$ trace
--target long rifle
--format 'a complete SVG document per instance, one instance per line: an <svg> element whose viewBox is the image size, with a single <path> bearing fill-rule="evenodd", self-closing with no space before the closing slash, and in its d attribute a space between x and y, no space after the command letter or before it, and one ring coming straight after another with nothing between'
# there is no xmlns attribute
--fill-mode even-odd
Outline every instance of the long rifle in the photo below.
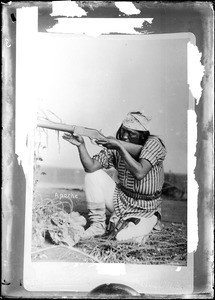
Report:
<svg viewBox="0 0 215 300"><path fill-rule="evenodd" d="M110 137L105 137L101 132L96 129L89 128L81 126L71 125L66 124L62 123L52 122L45 119L38 118L37 127L54 130L66 132L88 137L91 141L108 140L109 138ZM123 141L120 140L120 142L124 147L133 157L138 158L140 152L143 146Z"/></svg>
<svg viewBox="0 0 215 300"><path fill-rule="evenodd" d="M54 130L72 133L74 133L78 135L89 137L92 140L107 140L107 138L100 132L98 130L85 127L82 126L70 125L62 123L53 122L45 120L40 120L39 118L37 125L39 127Z"/></svg>

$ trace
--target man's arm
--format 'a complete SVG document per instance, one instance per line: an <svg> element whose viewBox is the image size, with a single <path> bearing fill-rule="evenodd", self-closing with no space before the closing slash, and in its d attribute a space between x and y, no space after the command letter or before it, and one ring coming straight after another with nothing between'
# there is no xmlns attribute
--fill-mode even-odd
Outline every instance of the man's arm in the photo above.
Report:
<svg viewBox="0 0 215 300"><path fill-rule="evenodd" d="M150 163L150 162L143 158L138 161L133 158L123 146L122 145L119 149L119 151L125 162L126 167L135 178L139 180L143 179L152 168L152 166Z"/></svg>
<svg viewBox="0 0 215 300"><path fill-rule="evenodd" d="M91 158L85 146L85 144L81 144L78 148L80 159L85 171L89 173L91 173L102 168L101 164L98 161Z"/></svg>
<svg viewBox="0 0 215 300"><path fill-rule="evenodd" d="M142 149L142 145L135 144L128 142L124 142L126 141L119 140L120 143L123 147L133 158L138 159L141 151Z"/></svg>
<svg viewBox="0 0 215 300"><path fill-rule="evenodd" d="M82 164L85 171L90 173L100 169L102 168L101 164L97 161L91 158L86 148L84 140L81 135L80 137L79 135L75 136L72 134L65 133L63 136L63 138L72 144L77 146L79 152L79 156Z"/></svg>
<svg viewBox="0 0 215 300"><path fill-rule="evenodd" d="M106 140L98 140L95 142L99 145L102 145L108 148L108 145L112 145L113 142L115 146L115 141L118 143L116 144L120 143L123 147L130 155L136 159L138 159L141 151L142 149L142 145L135 144L133 143L127 142L120 140L117 139L111 136L106 137ZM110 146L110 149L114 149L116 148L111 148ZM118 150L117 148L116 150Z"/></svg>
<svg viewBox="0 0 215 300"><path fill-rule="evenodd" d="M140 154L142 147L141 145L137 145L132 143L124 142L120 140L108 138L110 139L107 141L101 141L98 143L109 149L114 149L118 151L121 155L125 162L126 167L135 178L139 180L143 179L151 169L153 167L152 166L148 160L144 159L139 159L139 155L135 154L134 158L130 153L134 153L137 149L136 145L140 149L138 153Z"/></svg>
<svg viewBox="0 0 215 300"><path fill-rule="evenodd" d="M69 133L74 134L77 136L86 136L90 138L91 140L100 141L107 141L110 139L115 139L112 137L105 137L102 133L95 129L87 128L82 126L78 126L63 124L61 123L51 122L45 119L39 118L38 117L38 121L37 126L43 128L60 131L65 132L66 132L66 136ZM134 158L138 158L141 150L141 145L132 144L127 142L121 141L120 140L121 143L124 147Z"/></svg>

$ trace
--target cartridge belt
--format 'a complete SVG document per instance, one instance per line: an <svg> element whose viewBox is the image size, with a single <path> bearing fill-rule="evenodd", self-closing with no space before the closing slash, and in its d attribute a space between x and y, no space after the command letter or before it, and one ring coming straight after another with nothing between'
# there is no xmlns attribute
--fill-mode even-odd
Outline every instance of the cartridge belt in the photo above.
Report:
<svg viewBox="0 0 215 300"><path fill-rule="evenodd" d="M161 196L162 192L161 191L157 191L153 194L149 195L150 194L143 194L132 191L126 188L122 185L121 184L117 184L117 187L127 196L136 200L153 200L157 199Z"/></svg>

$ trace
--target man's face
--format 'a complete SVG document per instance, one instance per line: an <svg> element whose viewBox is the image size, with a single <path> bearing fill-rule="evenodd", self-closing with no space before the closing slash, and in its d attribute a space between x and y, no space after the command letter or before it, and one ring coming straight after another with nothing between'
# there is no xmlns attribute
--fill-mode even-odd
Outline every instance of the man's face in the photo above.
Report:
<svg viewBox="0 0 215 300"><path fill-rule="evenodd" d="M123 141L132 143L137 144L139 144L140 140L140 133L138 131L127 128L123 126L121 127L120 136L122 138L119 138Z"/></svg>

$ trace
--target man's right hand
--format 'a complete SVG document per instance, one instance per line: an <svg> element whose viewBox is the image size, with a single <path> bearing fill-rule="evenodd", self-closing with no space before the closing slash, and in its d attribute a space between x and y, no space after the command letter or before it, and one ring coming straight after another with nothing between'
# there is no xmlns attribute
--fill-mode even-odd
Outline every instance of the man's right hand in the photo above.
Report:
<svg viewBox="0 0 215 300"><path fill-rule="evenodd" d="M77 146L78 147L83 144L84 144L84 140L82 136L78 135L75 135L71 133L64 133L63 138L64 139L70 143Z"/></svg>

